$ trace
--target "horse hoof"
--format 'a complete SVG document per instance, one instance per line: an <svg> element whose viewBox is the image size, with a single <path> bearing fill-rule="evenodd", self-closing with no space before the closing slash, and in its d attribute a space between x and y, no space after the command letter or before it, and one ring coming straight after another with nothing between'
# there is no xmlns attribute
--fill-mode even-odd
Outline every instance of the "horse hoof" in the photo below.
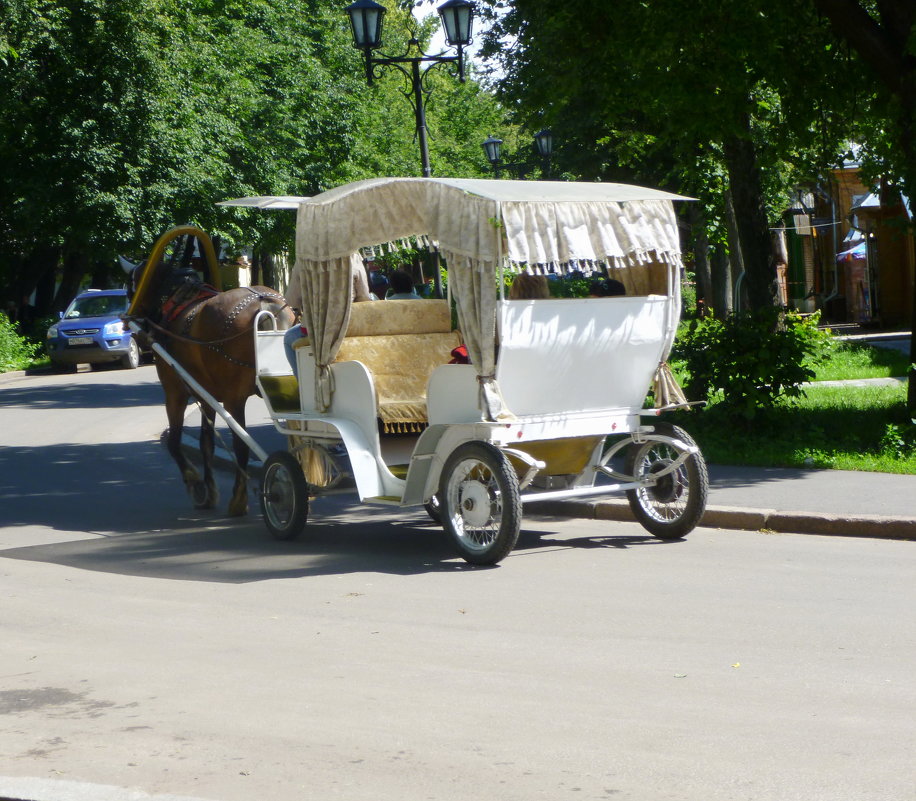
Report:
<svg viewBox="0 0 916 801"><path fill-rule="evenodd" d="M189 491L196 509L209 509L213 508L215 504L215 500L210 489L204 481L196 481L189 485Z"/></svg>
<svg viewBox="0 0 916 801"><path fill-rule="evenodd" d="M229 504L228 511L229 516L236 517L242 517L248 515L248 506L247 499L240 502L233 501Z"/></svg>

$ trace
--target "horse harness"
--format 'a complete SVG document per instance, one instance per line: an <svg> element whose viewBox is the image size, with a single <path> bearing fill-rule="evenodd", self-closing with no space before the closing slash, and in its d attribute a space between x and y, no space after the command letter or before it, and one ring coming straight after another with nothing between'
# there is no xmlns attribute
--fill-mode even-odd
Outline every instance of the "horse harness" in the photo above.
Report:
<svg viewBox="0 0 916 801"><path fill-rule="evenodd" d="M202 307L203 302L216 296L220 292L207 285L199 285L196 295L189 298L181 298L182 292L181 288L170 297L163 306L163 322L167 324L173 321L182 313L190 309L182 324L180 333L171 332L164 328L156 326L161 331L172 337L194 344L204 346L236 365L254 370L255 365L235 357L225 351L222 345L250 332L244 331L205 342L190 337L190 330L194 320ZM285 305L285 298L278 293L271 291L258 292L246 286L249 295L238 301L226 315L223 326L223 334L227 333L238 318L253 302L267 299L282 301Z"/></svg>

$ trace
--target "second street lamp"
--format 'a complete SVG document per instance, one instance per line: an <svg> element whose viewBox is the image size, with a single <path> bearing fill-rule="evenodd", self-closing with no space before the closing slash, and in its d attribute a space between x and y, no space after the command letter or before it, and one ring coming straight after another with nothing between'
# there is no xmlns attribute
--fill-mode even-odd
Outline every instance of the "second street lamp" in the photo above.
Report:
<svg viewBox="0 0 916 801"><path fill-rule="evenodd" d="M545 177L549 177L550 173L550 162L553 150L553 137L550 129L543 129L534 135L535 144L538 152L544 162L544 167Z"/></svg>
<svg viewBox="0 0 916 801"><path fill-rule="evenodd" d="M438 8L448 45L457 49L457 55L429 55L422 51L416 37L410 39L406 53L400 56L374 56L373 51L381 47L383 21L386 8L373 0L357 0L346 8L350 21L355 47L364 52L367 82L371 85L385 67L395 67L406 77L409 87L403 92L414 108L416 131L420 146L423 177L431 177L431 171L428 148L425 103L431 90L424 85L424 79L432 68L441 64L456 64L459 81L464 82L464 49L472 42L473 4L467 0L448 0Z"/></svg>
<svg viewBox="0 0 916 801"><path fill-rule="evenodd" d="M532 166L529 157L523 156L521 160L513 162L503 162L502 157L502 150L503 140L491 135L481 143L487 159L493 168L495 178L500 179L501 168L515 168L518 178L522 179ZM544 176L549 178L550 164L550 159L553 147L553 138L551 133L547 128L534 134L534 146L538 155L544 160ZM520 154L516 152L516 157Z"/></svg>
<svg viewBox="0 0 916 801"><path fill-rule="evenodd" d="M496 137L489 136L482 144L487 159L493 167L496 179L500 178L501 147L504 141Z"/></svg>

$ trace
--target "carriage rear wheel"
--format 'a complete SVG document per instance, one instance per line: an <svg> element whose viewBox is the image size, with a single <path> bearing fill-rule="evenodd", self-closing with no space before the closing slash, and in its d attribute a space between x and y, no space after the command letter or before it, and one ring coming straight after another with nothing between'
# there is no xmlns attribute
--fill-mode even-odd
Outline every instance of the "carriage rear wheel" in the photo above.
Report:
<svg viewBox="0 0 916 801"><path fill-rule="evenodd" d="M515 545L519 535L522 511L517 474L507 458L500 450L488 443L478 441L463 443L450 455L444 466L438 498L441 504L440 511L445 529L451 534L463 558L470 563L481 565L495 564L505 557Z"/></svg>
<svg viewBox="0 0 916 801"><path fill-rule="evenodd" d="M301 466L295 457L287 451L278 451L271 454L265 462L263 467L260 498L264 521L274 537L279 540L293 540L300 534L306 523L308 512L308 488Z"/></svg>
<svg viewBox="0 0 916 801"><path fill-rule="evenodd" d="M706 464L700 452L691 455L673 471L657 479L656 483L627 491L626 495L634 515L644 528L657 538L664 540L675 540L683 538L698 524L705 510L708 491L708 476ZM626 473L638 479L646 478L667 468L681 456L683 451L670 443L654 441L629 446L626 455ZM672 438L692 447L697 445L686 431L669 423L654 423L655 433Z"/></svg>

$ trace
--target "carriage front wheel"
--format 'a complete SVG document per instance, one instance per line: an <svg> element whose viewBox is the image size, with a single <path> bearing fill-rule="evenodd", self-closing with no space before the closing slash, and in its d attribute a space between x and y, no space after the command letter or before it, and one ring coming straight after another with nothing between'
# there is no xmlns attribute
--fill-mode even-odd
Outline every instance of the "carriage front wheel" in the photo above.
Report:
<svg viewBox="0 0 916 801"><path fill-rule="evenodd" d="M277 540L292 540L300 534L306 523L308 512L308 487L301 466L296 458L287 451L278 451L271 454L264 463L262 474L260 499L262 512L266 525Z"/></svg>
<svg viewBox="0 0 916 801"><path fill-rule="evenodd" d="M654 536L663 540L675 540L683 538L698 524L705 510L708 492L708 474L706 465L701 453L697 452L689 455L678 467L662 476L653 484L626 491L630 507L638 521ZM650 440L641 444L633 444L627 449L625 472L639 480L663 471L671 465L685 452L671 443ZM654 423L655 433L678 441L690 447L696 447L694 440L682 428L666 423Z"/></svg>
<svg viewBox="0 0 916 801"><path fill-rule="evenodd" d="M517 474L505 455L498 449L488 443L478 441L463 443L450 455L444 466L438 496L443 525L453 538L462 557L469 563L481 565L495 564L505 557L515 545L519 535L522 511Z"/></svg>

